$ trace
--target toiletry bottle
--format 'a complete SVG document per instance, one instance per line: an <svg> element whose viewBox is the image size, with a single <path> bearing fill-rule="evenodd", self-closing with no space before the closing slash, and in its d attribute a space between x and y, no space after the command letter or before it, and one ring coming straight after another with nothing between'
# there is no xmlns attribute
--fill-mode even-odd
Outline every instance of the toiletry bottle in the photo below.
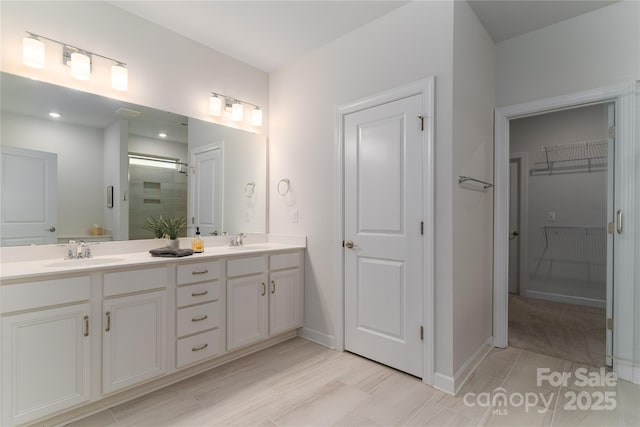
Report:
<svg viewBox="0 0 640 427"><path fill-rule="evenodd" d="M192 249L194 253L200 253L204 252L204 241L201 239L200 234L199 227L196 227L196 232L194 237L192 240Z"/></svg>

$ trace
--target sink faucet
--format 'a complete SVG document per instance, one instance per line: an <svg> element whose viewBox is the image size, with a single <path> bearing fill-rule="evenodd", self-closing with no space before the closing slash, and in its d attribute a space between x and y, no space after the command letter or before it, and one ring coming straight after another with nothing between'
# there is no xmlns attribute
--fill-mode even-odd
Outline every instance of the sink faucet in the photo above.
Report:
<svg viewBox="0 0 640 427"><path fill-rule="evenodd" d="M235 247L242 246L243 244L243 238L247 237L245 233L240 233L236 236L231 238L233 239L230 240L230 245L231 247Z"/></svg>
<svg viewBox="0 0 640 427"><path fill-rule="evenodd" d="M66 254L65 259L77 259L92 258L92 254L89 245L83 241L79 243L74 240L69 240L68 244L66 248Z"/></svg>

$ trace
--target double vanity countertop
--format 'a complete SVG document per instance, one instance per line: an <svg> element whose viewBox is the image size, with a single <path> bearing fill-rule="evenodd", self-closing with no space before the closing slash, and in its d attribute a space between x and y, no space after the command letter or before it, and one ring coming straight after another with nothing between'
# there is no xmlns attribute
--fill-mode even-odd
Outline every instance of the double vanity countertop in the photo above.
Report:
<svg viewBox="0 0 640 427"><path fill-rule="evenodd" d="M221 244L208 246L205 240L205 252L182 257L154 257L146 250L135 250L145 246L143 242L136 247L127 247L123 245L124 252L119 252L112 247L103 254L98 250L94 250L94 257L85 259L73 259L67 260L60 258L42 258L27 260L12 260L0 263L0 285L9 284L19 281L55 275L66 274L131 267L143 267L149 265L173 263L184 263L202 261L223 257L243 256L290 250L305 249L307 240L303 237L289 237L284 239L273 238L265 239L261 242L252 242L236 247ZM163 245L156 241L146 241L151 243L149 250ZM180 247L185 248L190 247L190 241L184 238ZM116 246L119 242L110 242L109 245ZM96 246L91 249L103 249ZM134 249L130 252L126 249Z"/></svg>

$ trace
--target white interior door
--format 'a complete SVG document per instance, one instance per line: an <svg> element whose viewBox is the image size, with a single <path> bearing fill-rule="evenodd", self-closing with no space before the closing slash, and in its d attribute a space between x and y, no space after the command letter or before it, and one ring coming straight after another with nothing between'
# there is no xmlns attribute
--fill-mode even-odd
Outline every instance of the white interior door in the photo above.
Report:
<svg viewBox="0 0 640 427"><path fill-rule="evenodd" d="M615 147L615 131L609 133L609 138L607 148L607 216L614 225L616 215L614 211L615 189L615 163L614 159ZM607 255L606 296L606 319L613 319L614 313L613 314L614 271L614 229L607 233ZM613 366L613 332L609 325L609 321L607 321L606 334L606 366ZM607 125L610 130L615 129L615 104L611 103L607 105Z"/></svg>
<svg viewBox="0 0 640 427"><path fill-rule="evenodd" d="M193 151L191 166L191 221L193 227L199 226L201 234L205 236L222 232L222 188L222 155L220 145L216 144L206 146Z"/></svg>
<svg viewBox="0 0 640 427"><path fill-rule="evenodd" d="M520 240L520 163L519 159L510 159L509 177L510 181L509 186L510 191L509 200L509 292L515 294L519 294L520 286L519 280L520 274L520 250L519 252Z"/></svg>
<svg viewBox="0 0 640 427"><path fill-rule="evenodd" d="M57 243L57 238L56 228L57 224L57 154L14 147L1 146L1 241L3 246Z"/></svg>
<svg viewBox="0 0 640 427"><path fill-rule="evenodd" d="M423 348L421 338L423 303L423 285L421 227L422 215L422 154L424 137L417 117L423 115L421 94L347 114L344 119L345 199L344 203L345 271L345 349L419 377L423 377Z"/></svg>

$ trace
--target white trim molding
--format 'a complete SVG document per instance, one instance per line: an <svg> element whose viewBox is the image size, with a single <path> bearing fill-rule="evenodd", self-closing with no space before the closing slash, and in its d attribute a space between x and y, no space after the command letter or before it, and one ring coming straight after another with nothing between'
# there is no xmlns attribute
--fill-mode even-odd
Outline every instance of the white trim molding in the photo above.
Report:
<svg viewBox="0 0 640 427"><path fill-rule="evenodd" d="M613 102L615 106L615 211L621 210L626 219L623 232L615 235L614 286L614 360L633 360L634 319L633 314L634 294L635 226L636 162L638 151L635 141L636 112L635 99L635 81L626 84L569 94L496 109L495 114L495 143L494 160L495 164L494 223L494 346L505 348L508 344L508 210L509 184L509 120L594 103ZM620 369L617 373L620 378L632 381L632 376L627 375L633 369Z"/></svg>
<svg viewBox="0 0 640 427"><path fill-rule="evenodd" d="M336 337L321 332L310 328L305 327L298 329L298 336L302 338L315 343L334 350L336 349Z"/></svg>
<svg viewBox="0 0 640 427"><path fill-rule="evenodd" d="M493 347L493 337L489 337L485 342L481 344L473 354L462 365L452 377L441 373L435 373L434 378L433 387L448 394L455 395L459 392L471 376L477 367L485 358L490 352Z"/></svg>
<svg viewBox="0 0 640 427"><path fill-rule="evenodd" d="M336 183L335 190L338 195L337 212L338 226L335 232L335 242L340 245L344 239L344 119L347 114L355 112L385 103L415 95L422 95L425 130L424 134L423 181L423 215L424 225L423 248L423 310L424 342L423 346L424 364L422 381L431 386L434 382L434 345L435 341L434 272L434 176L434 140L435 118L434 99L435 77L432 76L338 107L336 111L335 159ZM344 251L337 251L337 273L335 282L339 285L339 302L335 308L334 316L336 320L335 350L344 351L345 308L344 303Z"/></svg>

